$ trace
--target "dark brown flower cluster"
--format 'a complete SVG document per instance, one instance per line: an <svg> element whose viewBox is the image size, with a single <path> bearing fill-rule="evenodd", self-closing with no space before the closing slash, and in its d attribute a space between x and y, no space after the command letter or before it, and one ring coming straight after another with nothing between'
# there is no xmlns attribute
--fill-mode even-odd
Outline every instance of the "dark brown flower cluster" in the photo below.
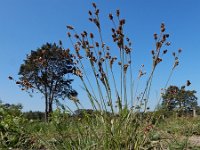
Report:
<svg viewBox="0 0 200 150"><path fill-rule="evenodd" d="M67 26L68 31L67 35L71 41L72 45L74 46L76 58L76 64L82 66L78 68L83 68L85 64L81 63L81 59L85 57L90 63L92 67L97 68L96 70L95 68L95 76L101 80L103 84L106 84L107 76L106 64L108 61L110 69L112 69L114 63L117 59L117 57L116 56L112 56L110 51L110 47L105 44L101 38L100 42L96 41L93 33L87 33L87 31L84 31L78 35L73 26ZM127 54L127 55L131 53L131 43L129 38L124 38L125 36L123 32L123 27L125 24L125 19L120 19L120 12L121 11L117 10L116 15L118 19L118 27L112 28L112 35L114 42L116 42L119 48ZM93 3L94 11L95 12L89 11L89 16L90 16L89 20L92 22L100 29L99 13L100 12L95 3ZM124 73L126 73L129 65L131 62L130 60L125 63L120 63L124 66L122 66ZM74 71L75 74L79 74L80 77L82 77L82 73L81 69L79 69L77 73ZM109 17L114 23L114 19L111 13L110 13ZM74 41L74 37L76 41L75 43ZM100 30L98 31L101 32ZM123 43L128 43L126 44Z"/></svg>
<svg viewBox="0 0 200 150"><path fill-rule="evenodd" d="M97 27L99 29L101 29L100 24L99 17L99 13L100 11L97 7L95 3L92 3L92 4L94 8L94 13L91 12L93 11L90 11L88 12L90 17L89 18L90 21L94 23Z"/></svg>
<svg viewBox="0 0 200 150"><path fill-rule="evenodd" d="M179 48L178 53L173 52L172 54L174 58L174 62L173 69L177 67L179 64L179 56L182 51L182 49L180 49Z"/></svg>
<svg viewBox="0 0 200 150"><path fill-rule="evenodd" d="M165 28L165 24L163 23L161 23L161 28L160 26L161 32L159 36L157 33L153 33L155 34L153 36L156 43L156 50L152 50L151 52L153 60L153 67L155 68L157 65L158 64L163 61L162 60L160 53L161 55L161 49L164 45L169 46L170 46L170 42L167 41L168 37L169 39L169 34L167 34L165 33L166 29ZM162 55L166 54L168 50L166 49L165 48L162 52Z"/></svg>
<svg viewBox="0 0 200 150"><path fill-rule="evenodd" d="M140 78L147 73L145 72L144 71L144 65L142 63L141 68L139 71L138 79L139 78Z"/></svg>

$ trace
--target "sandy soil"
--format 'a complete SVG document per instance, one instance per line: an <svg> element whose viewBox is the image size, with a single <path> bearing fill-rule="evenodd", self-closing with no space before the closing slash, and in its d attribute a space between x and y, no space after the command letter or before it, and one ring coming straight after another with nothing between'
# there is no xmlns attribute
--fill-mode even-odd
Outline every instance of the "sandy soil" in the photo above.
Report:
<svg viewBox="0 0 200 150"><path fill-rule="evenodd" d="M196 146L200 146L200 136L191 136L189 139L189 141L192 145Z"/></svg>

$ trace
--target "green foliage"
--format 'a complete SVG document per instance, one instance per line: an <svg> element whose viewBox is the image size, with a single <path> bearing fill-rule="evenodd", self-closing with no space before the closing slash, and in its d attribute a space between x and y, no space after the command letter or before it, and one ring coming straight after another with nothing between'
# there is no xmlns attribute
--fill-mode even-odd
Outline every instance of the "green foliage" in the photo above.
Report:
<svg viewBox="0 0 200 150"><path fill-rule="evenodd" d="M91 112L89 111L90 115L84 112L80 118L69 114L69 112L57 109L51 114L51 122L49 123L33 120L29 121L23 117L22 112L18 115L14 115L16 111L21 111L18 109L8 109L1 105L0 110L0 133L1 131L0 149L51 149L122 149L142 149L147 148L151 149L155 148L160 149L165 149L169 148L174 149L187 148L191 147L196 148L190 144L188 138L192 135L200 135L200 129L199 118L177 118L179 119L170 118L160 121L156 124L153 124L149 118L153 116L153 112L144 114L144 115L130 111L119 115L114 115L107 113L99 113L93 112L91 117ZM180 139L184 136L184 140ZM159 119L158 117L154 116L155 118Z"/></svg>
<svg viewBox="0 0 200 150"><path fill-rule="evenodd" d="M165 108L169 111L176 110L183 112L189 112L194 109L193 108L197 107L197 97L195 96L196 92L197 91L191 90L193 91L187 90L184 89L186 88L181 88L181 89L176 86L170 86L162 96L163 100L162 104L164 108Z"/></svg>
<svg viewBox="0 0 200 150"><path fill-rule="evenodd" d="M13 105L7 104L0 104L0 148L14 148L24 146L25 148L28 141L26 140L28 140L25 134L23 125L26 121L25 119L20 116L22 116L21 109L22 108L21 105L17 105L11 104Z"/></svg>
<svg viewBox="0 0 200 150"><path fill-rule="evenodd" d="M44 112L36 111L30 111L28 112L23 112L23 115L26 119L31 120L31 119L34 120L45 121L45 113Z"/></svg>
<svg viewBox="0 0 200 150"><path fill-rule="evenodd" d="M71 84L73 80L68 78L66 75L71 74L76 70L72 57L72 56L69 51L70 50L64 50L62 46L62 45L57 46L54 42L54 44L51 44L47 43L40 48L39 48L35 51L32 50L30 55L27 55L27 57L24 61L24 64L21 65L19 73L20 76L19 81L15 82L18 84L22 87L22 90L26 90L28 91L30 89L32 93L34 89L35 90L36 90L43 94L45 98L45 111L47 121L48 119L48 114L52 112L53 108L52 107L53 102L57 99L61 98L64 99L67 97L76 96L77 92L76 91L72 89Z"/></svg>

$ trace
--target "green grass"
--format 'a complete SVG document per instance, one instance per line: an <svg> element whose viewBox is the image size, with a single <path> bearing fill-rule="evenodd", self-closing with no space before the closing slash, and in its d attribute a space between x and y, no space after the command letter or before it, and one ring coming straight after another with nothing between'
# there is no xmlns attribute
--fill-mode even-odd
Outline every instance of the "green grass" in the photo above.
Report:
<svg viewBox="0 0 200 150"><path fill-rule="evenodd" d="M1 109L1 116L3 116L1 120L1 131L0 149L47 149L51 150L70 149L136 149L187 149L199 149L200 147L191 144L190 137L195 135L200 136L200 117L193 118L191 117L182 117L176 118L172 116L168 118L158 120L158 116L156 122L148 118L153 115L150 113L143 115L129 111L117 115L113 115L106 113L96 113L90 116L86 114L79 118L64 114L59 110L55 110L52 115L51 122L48 123L35 120L28 120L21 115L17 116L12 115L6 110Z"/></svg>

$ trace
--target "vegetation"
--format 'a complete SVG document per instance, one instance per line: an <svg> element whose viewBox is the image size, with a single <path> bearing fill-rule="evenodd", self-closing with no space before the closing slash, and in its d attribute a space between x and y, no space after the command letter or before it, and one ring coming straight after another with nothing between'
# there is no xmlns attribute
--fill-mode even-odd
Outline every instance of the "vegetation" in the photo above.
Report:
<svg viewBox="0 0 200 150"><path fill-rule="evenodd" d="M195 95L196 91L192 90L193 91L187 90L185 90L185 86L184 86L180 89L176 86L169 86L164 95L162 96L163 98L163 104L162 102L163 107L167 109L167 111L177 111L181 113L181 114L185 113L187 114L191 113L192 110L197 108L197 97Z"/></svg>
<svg viewBox="0 0 200 150"><path fill-rule="evenodd" d="M1 147L9 149L103 149L128 149L132 150L153 149L199 149L200 145L194 145L189 137L192 135L200 135L200 130L199 117L195 118L172 116L168 118L162 118L164 112L159 110L150 112L147 106L149 100L154 73L163 60L163 56L167 54L167 49L170 44L168 40L169 35L166 31L165 25L163 22L160 27L160 34L155 33L153 36L155 41L155 49L151 51L152 55L152 68L150 73L143 72L144 64L139 71L138 81L142 79L143 75L148 74L147 82L143 90L139 92L133 88L133 80L132 65L133 61L132 56L132 46L131 41L126 35L124 29L126 21L122 18L119 10L117 10L115 15L109 13L109 19L113 25L112 34L113 45L115 45L115 51L114 53L104 40L98 7L93 2L94 11L89 11L89 20L97 27L98 36L91 32L85 31L79 34L72 25L67 26L68 31L67 35L72 44L75 54L71 55L73 50L66 50L55 44L47 44L36 51L32 51L31 55L27 57L24 64L21 67L19 74L22 76L17 83L27 90L37 89L45 96L46 104L46 117L50 117L49 122L45 122L35 119L27 113L21 113L17 116L11 115L4 105L1 105L1 135ZM170 86L163 94L163 105L172 112L178 107L185 110L197 105L195 95L195 91L187 91L182 88L180 89L174 86ZM83 109L83 106L76 96L76 92L72 90L70 85L71 81L64 78L66 73L72 73L78 76L88 96L92 109ZM52 102L59 98L64 98L69 96L75 105L78 111L74 111L66 104L62 105L53 111L52 106ZM178 56L182 53L180 48L177 53L173 52L174 62L167 79L165 89L168 85L169 80L179 63ZM175 95L169 93L174 89L178 90ZM51 112L50 116L47 114Z"/></svg>
<svg viewBox="0 0 200 150"><path fill-rule="evenodd" d="M7 109L5 105L1 103L0 108L1 123L0 130L1 136L0 145L0 149L128 149L128 145L134 144L132 140L136 140L138 145L131 145L137 147L133 147L130 149L141 149L145 148L152 149L199 149L198 145L193 138L197 139L200 134L200 118L182 117L177 118L171 117L164 120L160 120L158 124L148 124L148 117L152 116L152 114L147 115L143 121L138 118L142 117L135 115L134 120L125 124L124 123L123 119L127 119L118 115L114 116L109 116L100 117L97 112L93 116L88 115L74 116L66 112L62 112L58 109L53 112L51 120L49 123L25 118L17 107ZM130 132L133 132L135 139L130 138ZM110 122L107 121L112 118ZM15 116L16 111L18 112Z"/></svg>
<svg viewBox="0 0 200 150"><path fill-rule="evenodd" d="M31 120L45 121L45 113L44 112L36 111L30 111L28 112L23 112L23 115L26 119Z"/></svg>
<svg viewBox="0 0 200 150"><path fill-rule="evenodd" d="M36 90L43 94L45 98L45 120L48 121L49 114L52 113L53 109L53 102L54 102L60 98L64 99L67 97L74 96L78 95L76 91L72 89L71 85L72 79L68 79L66 75L71 74L76 70L72 59L72 55L67 50L63 50L62 43L58 46L54 43L54 44L47 43L40 48L39 48L35 51L31 51L31 54L26 56L28 57L24 60L24 64L21 65L19 73L20 76L19 81L15 82L21 86L22 90L32 90L30 91Z"/></svg>

